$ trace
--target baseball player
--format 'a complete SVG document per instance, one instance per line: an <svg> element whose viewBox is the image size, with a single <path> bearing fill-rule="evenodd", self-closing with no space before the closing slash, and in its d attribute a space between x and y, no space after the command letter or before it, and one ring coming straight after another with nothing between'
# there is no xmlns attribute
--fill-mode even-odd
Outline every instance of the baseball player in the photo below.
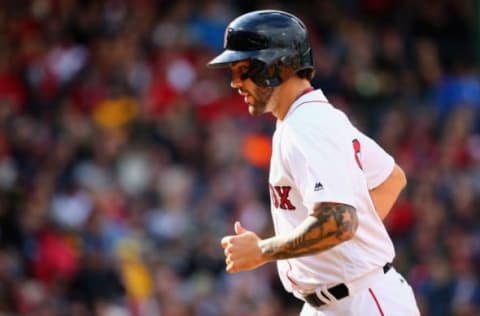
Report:
<svg viewBox="0 0 480 316"><path fill-rule="evenodd" d="M391 264L394 257L394 247L382 221L389 211L406 183L405 175L394 159L373 141L354 127L344 113L332 106L321 91L312 89L310 82L315 72L310 43L305 25L296 17L288 13L274 10L262 10L242 15L231 22L225 32L225 51L209 62L208 67L230 67L232 73L231 86L242 95L252 116L270 112L277 118L276 130L273 136L269 181L272 214L276 235L263 240L254 232L247 230L238 221L234 225L234 235L224 237L221 242L226 258L226 270L231 273L250 270L271 261L276 261L280 278L286 290L305 302L300 315L362 315L415 316L419 313L412 289Z"/></svg>

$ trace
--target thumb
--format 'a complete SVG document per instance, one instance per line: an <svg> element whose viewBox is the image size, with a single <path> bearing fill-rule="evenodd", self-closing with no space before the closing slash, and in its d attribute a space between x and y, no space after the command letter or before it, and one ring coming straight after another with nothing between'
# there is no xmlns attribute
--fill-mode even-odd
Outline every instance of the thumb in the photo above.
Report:
<svg viewBox="0 0 480 316"><path fill-rule="evenodd" d="M235 232L237 235L242 234L248 231L241 225L239 221L236 221L234 225L234 228Z"/></svg>

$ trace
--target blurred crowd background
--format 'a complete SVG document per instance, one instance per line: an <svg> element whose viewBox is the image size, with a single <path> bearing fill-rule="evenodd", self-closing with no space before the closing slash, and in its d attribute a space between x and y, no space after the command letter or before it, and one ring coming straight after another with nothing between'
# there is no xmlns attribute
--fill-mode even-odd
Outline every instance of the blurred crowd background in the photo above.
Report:
<svg viewBox="0 0 480 316"><path fill-rule="evenodd" d="M275 126L273 117L250 118L242 99L229 86L229 72L207 70L205 64L222 49L224 28L231 19L250 10L271 8L287 10L302 18L309 28L316 61L316 76L312 85L323 90L332 103L346 112L357 126L383 146L406 171L410 183L385 222L398 250L394 266L408 278L416 293L423 316L480 316L480 119L480 3L467 0L337 0L285 1L183 0L0 0L0 316L90 316L247 316L298 315L302 303L283 291L272 263L251 272L227 275L219 238L232 232L235 219L264 238L272 234L267 183L270 138Z"/></svg>

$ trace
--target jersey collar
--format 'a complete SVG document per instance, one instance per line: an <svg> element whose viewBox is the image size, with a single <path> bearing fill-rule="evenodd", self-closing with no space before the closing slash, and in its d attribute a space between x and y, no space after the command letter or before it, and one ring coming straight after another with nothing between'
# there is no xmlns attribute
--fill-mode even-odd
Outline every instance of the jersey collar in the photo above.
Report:
<svg viewBox="0 0 480 316"><path fill-rule="evenodd" d="M284 120L299 107L303 104L312 102L327 103L328 103L328 101L325 96L321 89L317 89L313 90L308 90L301 95L293 102L283 120Z"/></svg>

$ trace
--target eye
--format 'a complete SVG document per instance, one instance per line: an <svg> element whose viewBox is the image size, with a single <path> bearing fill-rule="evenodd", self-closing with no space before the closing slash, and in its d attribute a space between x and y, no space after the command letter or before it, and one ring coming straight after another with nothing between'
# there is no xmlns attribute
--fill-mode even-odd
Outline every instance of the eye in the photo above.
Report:
<svg viewBox="0 0 480 316"><path fill-rule="evenodd" d="M232 70L232 75L233 77L237 76L242 80L246 80L248 77L249 71L249 67L245 65L241 65L233 69Z"/></svg>
<svg viewBox="0 0 480 316"><path fill-rule="evenodd" d="M239 69L239 73L241 76L247 74L249 69L249 68L245 66L241 66Z"/></svg>
<svg viewBox="0 0 480 316"><path fill-rule="evenodd" d="M250 65L242 62L242 63L235 64L237 63L232 64L232 75L233 77L238 76L242 81L247 79L249 78L250 70Z"/></svg>

